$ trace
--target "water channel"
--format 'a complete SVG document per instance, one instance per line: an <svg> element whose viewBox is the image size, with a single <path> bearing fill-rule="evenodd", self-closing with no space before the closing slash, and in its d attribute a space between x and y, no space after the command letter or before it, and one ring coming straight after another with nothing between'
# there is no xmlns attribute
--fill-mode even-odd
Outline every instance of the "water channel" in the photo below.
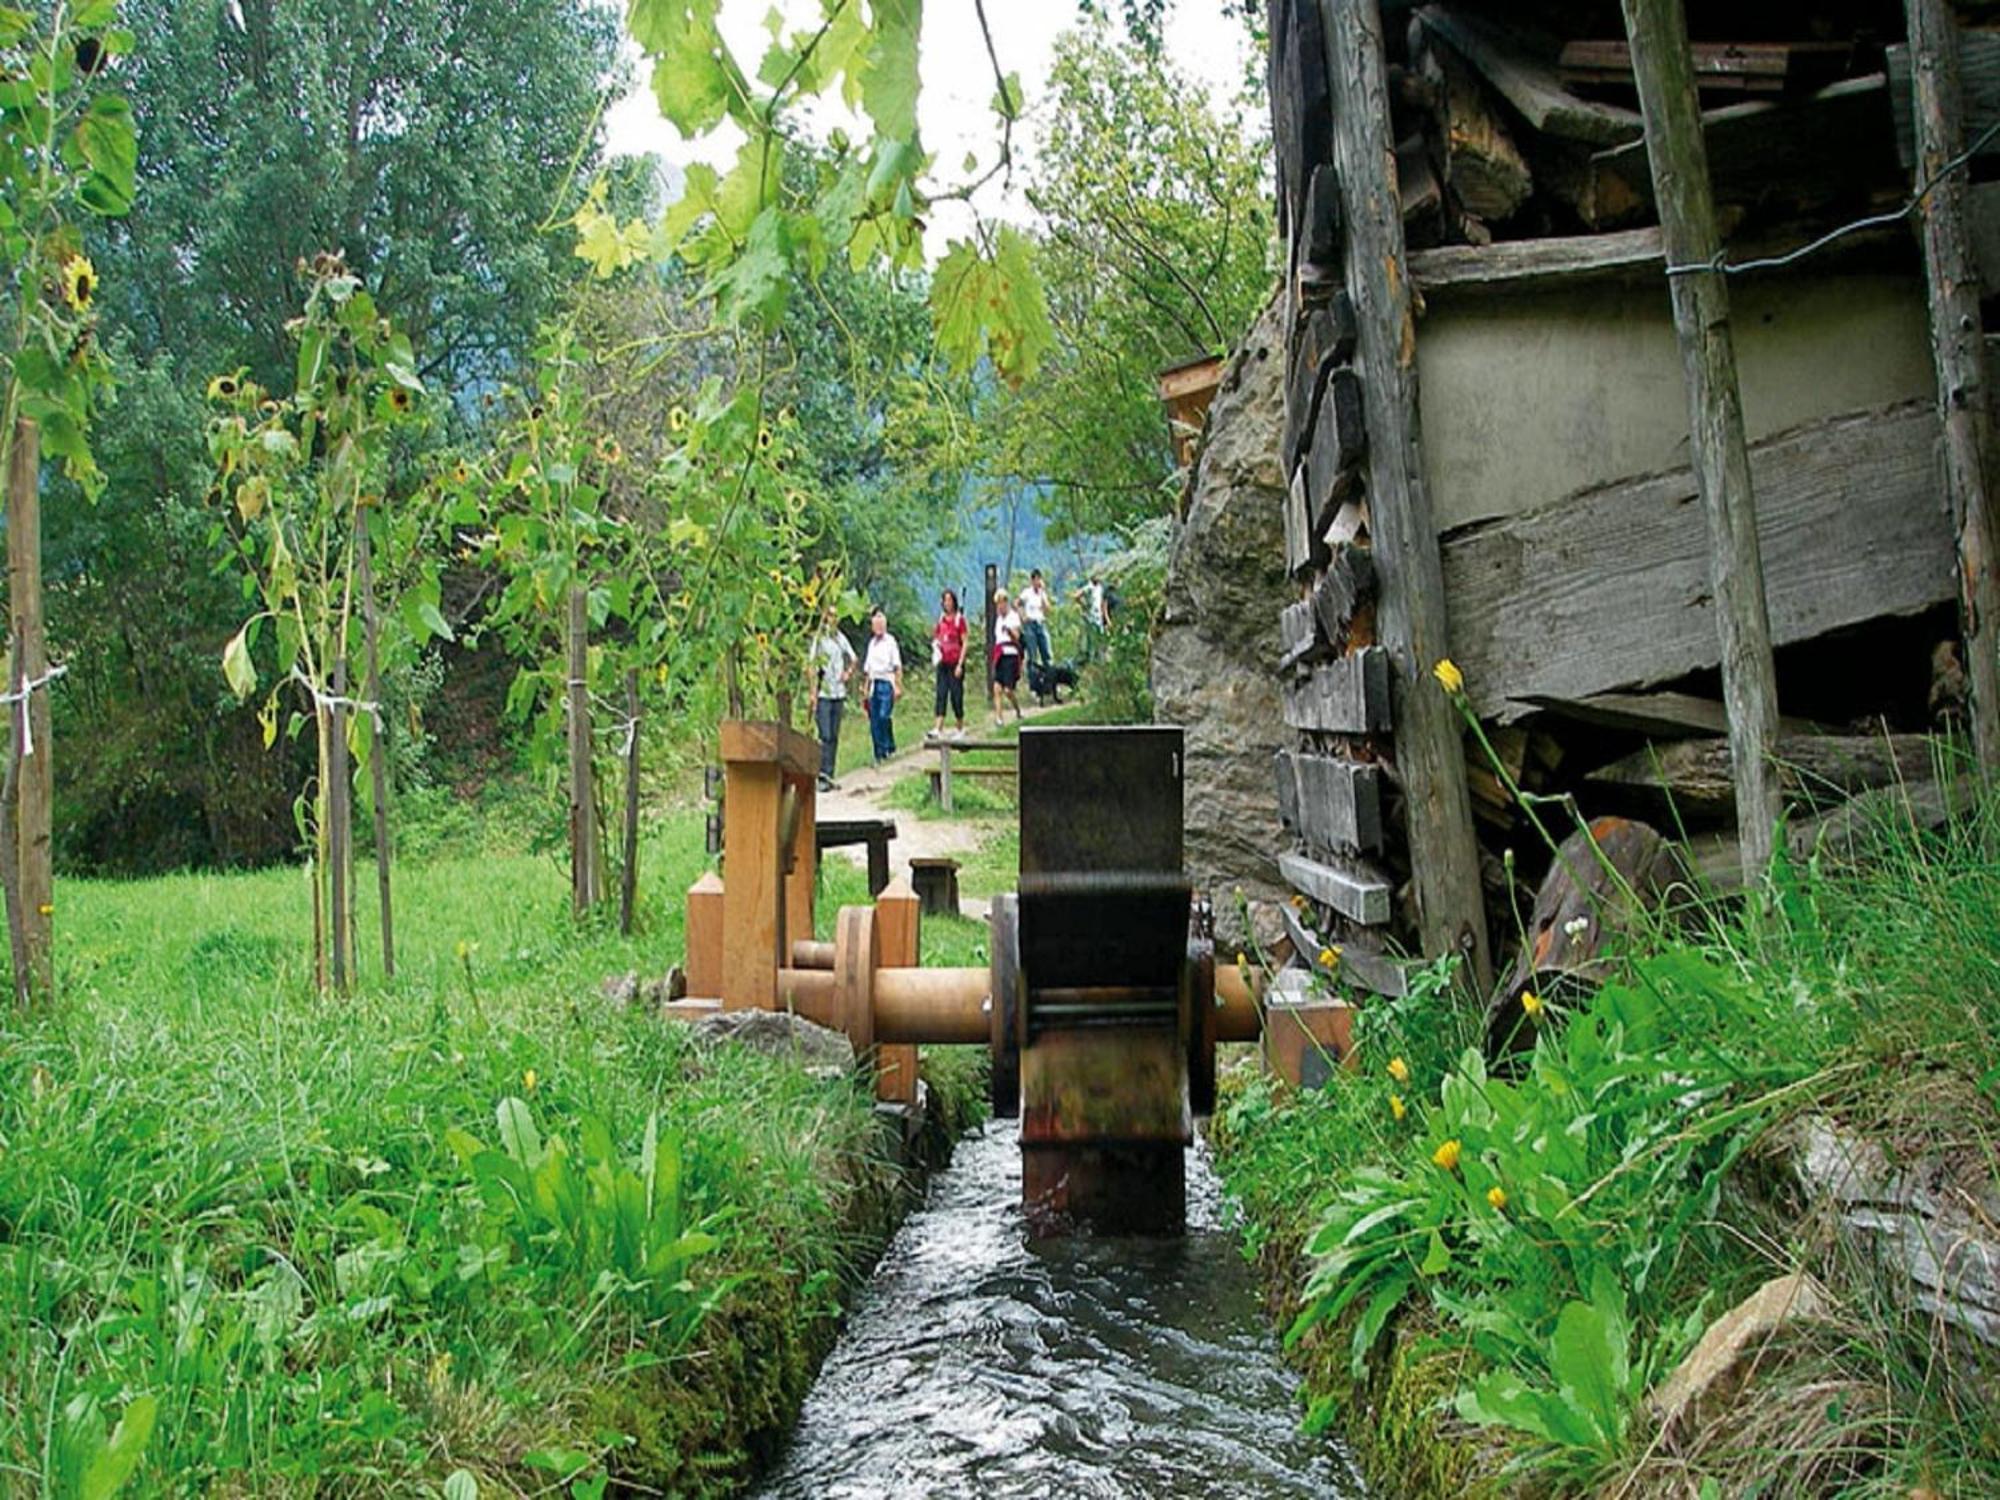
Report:
<svg viewBox="0 0 2000 1500"><path fill-rule="evenodd" d="M902 1496L1061 1497L1360 1496L1363 1492L1336 1443L1301 1432L1296 1390L1261 1311L1254 1279L1223 1222L1221 1190L1199 1145L1188 1161L1188 1233L1181 1239L1075 1238L1028 1244L1020 1211L1020 1155L1014 1126L997 1121L966 1141L893 1240L807 1400L800 1422L760 1494L775 1500Z"/></svg>

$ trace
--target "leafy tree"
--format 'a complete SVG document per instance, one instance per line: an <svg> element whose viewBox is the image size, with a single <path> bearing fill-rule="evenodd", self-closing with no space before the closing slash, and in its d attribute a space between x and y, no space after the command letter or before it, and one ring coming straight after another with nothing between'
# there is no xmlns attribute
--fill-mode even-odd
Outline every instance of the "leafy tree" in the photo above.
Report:
<svg viewBox="0 0 2000 1500"><path fill-rule="evenodd" d="M1241 121L1220 110L1204 89L1137 43L1116 40L1101 27L1069 32L1057 42L1043 137L1026 193L1044 221L1034 244L1037 273L1046 290L1054 337L1035 379L1001 395L983 425L990 438L982 464L996 479L1045 484L1041 502L1057 534L1102 533L1163 508L1173 460L1155 386L1156 371L1193 356L1225 353L1248 328L1270 290L1265 143Z"/></svg>

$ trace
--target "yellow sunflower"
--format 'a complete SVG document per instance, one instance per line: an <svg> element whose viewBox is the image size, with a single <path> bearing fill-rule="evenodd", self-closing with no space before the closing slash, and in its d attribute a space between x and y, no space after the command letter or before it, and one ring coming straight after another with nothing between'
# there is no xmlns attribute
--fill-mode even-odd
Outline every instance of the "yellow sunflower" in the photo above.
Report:
<svg viewBox="0 0 2000 1500"><path fill-rule="evenodd" d="M668 423L670 431L677 434L683 432L688 424L688 415L683 407L676 405L671 407L668 416Z"/></svg>
<svg viewBox="0 0 2000 1500"><path fill-rule="evenodd" d="M230 400L235 398L241 390L240 382L235 375L218 375L209 382L207 388L207 397L212 400Z"/></svg>
<svg viewBox="0 0 2000 1500"><path fill-rule="evenodd" d="M393 409L399 413L406 412L410 409L412 402L411 392L403 385L396 385L391 387L388 398Z"/></svg>
<svg viewBox="0 0 2000 1500"><path fill-rule="evenodd" d="M63 298L70 308L79 313L88 311L98 284L95 268L87 256L77 253L64 262L60 274L60 287Z"/></svg>

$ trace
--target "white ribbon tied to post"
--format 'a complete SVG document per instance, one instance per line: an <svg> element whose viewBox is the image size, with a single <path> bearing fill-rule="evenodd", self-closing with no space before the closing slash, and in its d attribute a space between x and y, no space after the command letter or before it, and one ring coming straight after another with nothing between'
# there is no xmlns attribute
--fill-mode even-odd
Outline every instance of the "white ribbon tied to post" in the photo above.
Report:
<svg viewBox="0 0 2000 1500"><path fill-rule="evenodd" d="M381 714L378 702L337 695L323 690L295 665L290 674L293 679L304 687L313 700L316 710L348 709L354 712L367 714L375 719L378 729L381 725Z"/></svg>
<svg viewBox="0 0 2000 1500"><path fill-rule="evenodd" d="M10 708L26 704L34 692L44 689L55 680L67 674L67 663L58 663L50 666L38 677L24 681L19 688L0 695L0 704ZM20 753L23 759L33 756L35 752L32 731L32 716L24 712L20 717Z"/></svg>

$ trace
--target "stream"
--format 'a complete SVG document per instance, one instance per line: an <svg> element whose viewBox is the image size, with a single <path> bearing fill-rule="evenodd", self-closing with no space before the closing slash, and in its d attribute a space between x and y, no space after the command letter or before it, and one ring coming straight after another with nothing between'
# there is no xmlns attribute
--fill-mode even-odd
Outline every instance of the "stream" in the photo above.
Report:
<svg viewBox="0 0 2000 1500"><path fill-rule="evenodd" d="M1028 1244L1020 1206L1020 1156L1015 1125L997 1120L966 1140L889 1245L808 1398L796 1429L758 1494L776 1500L868 1496L1197 1497L1360 1496L1364 1493L1336 1442L1303 1434L1295 1380L1283 1366L1260 1304L1254 1275L1223 1222L1221 1189L1199 1144L1188 1162L1188 1231L1179 1239L1080 1237Z"/></svg>

